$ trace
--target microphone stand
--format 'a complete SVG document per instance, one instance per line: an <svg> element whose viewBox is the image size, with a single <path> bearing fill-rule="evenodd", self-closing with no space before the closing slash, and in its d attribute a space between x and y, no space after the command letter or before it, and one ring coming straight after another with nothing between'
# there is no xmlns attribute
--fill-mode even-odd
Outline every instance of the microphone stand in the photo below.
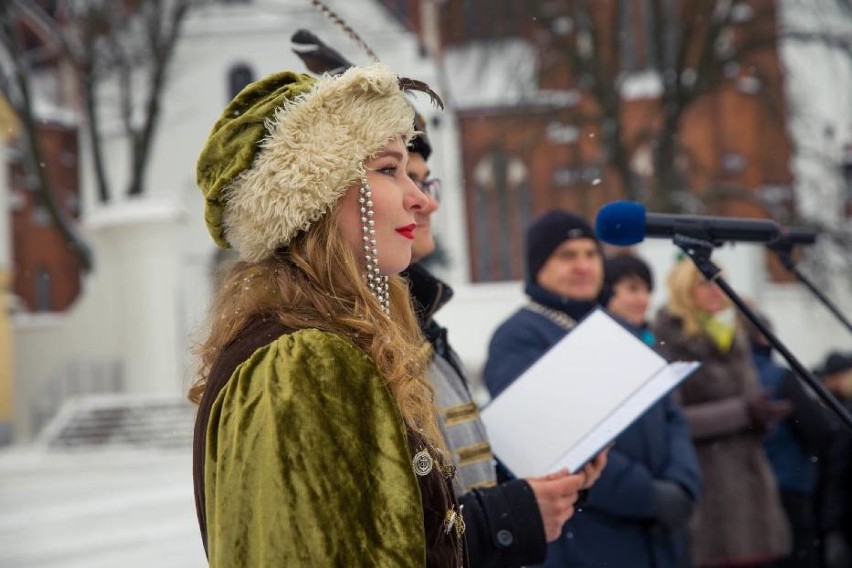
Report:
<svg viewBox="0 0 852 568"><path fill-rule="evenodd" d="M766 246L774 251L784 267L790 272L814 294L832 313L846 328L852 334L852 324L829 298L820 290L816 287L814 283L798 270L791 256L793 244L782 239L775 242L770 243Z"/></svg>
<svg viewBox="0 0 852 568"><path fill-rule="evenodd" d="M813 375L786 347L739 296L721 276L721 269L711 261L711 256L715 243L704 235L688 235L676 233L673 238L674 244L682 249L691 259L707 280L715 282L740 311L767 339L770 343L783 357L801 380L805 382L834 413L852 430L852 416L846 409Z"/></svg>

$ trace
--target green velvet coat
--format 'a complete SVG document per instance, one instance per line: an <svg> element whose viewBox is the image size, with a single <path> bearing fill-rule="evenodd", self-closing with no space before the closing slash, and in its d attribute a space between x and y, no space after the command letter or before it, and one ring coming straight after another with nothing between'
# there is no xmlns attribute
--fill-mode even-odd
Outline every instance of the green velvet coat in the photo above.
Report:
<svg viewBox="0 0 852 568"><path fill-rule="evenodd" d="M345 337L308 329L283 335L254 351L233 373L211 405L204 444L203 474L209 562L211 567L264 566L426 566L428 525L424 533L424 511L430 505L421 494L423 481L414 474L407 431L393 397L372 361ZM451 536L449 530L432 534ZM461 551L460 537L453 546Z"/></svg>

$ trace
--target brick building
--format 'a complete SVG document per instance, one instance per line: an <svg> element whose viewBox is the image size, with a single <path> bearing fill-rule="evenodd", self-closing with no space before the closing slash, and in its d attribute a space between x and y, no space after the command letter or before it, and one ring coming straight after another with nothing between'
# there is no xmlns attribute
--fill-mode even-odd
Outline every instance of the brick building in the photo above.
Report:
<svg viewBox="0 0 852 568"><path fill-rule="evenodd" d="M8 203L11 231L12 294L17 298L17 308L29 312L61 312L70 307L81 292L81 267L77 257L56 228L49 212L36 190L38 183L25 167L26 146L25 129L19 118L8 117L15 122L14 134L4 142L7 146L6 161L0 167L7 178ZM73 224L79 221L81 205L75 96L70 84L67 66L58 55L57 40L45 26L27 10L22 10L17 23L21 41L20 49L27 53L30 97L37 142L41 153L41 161L37 166L43 170L57 207Z"/></svg>
<svg viewBox="0 0 852 568"><path fill-rule="evenodd" d="M30 312L58 312L66 310L79 295L81 287L81 269L78 259L53 224L51 217L30 186L18 151L13 153L16 157L7 165L9 180L9 205L11 220L13 277L13 292L17 297L21 308ZM45 122L39 126L39 139L44 160L43 166L49 178L56 201L68 217L77 221L80 213L80 194L78 169L77 128L56 122Z"/></svg>
<svg viewBox="0 0 852 568"><path fill-rule="evenodd" d="M793 212L791 156L777 42L774 2L767 0L736 2L718 23L706 14L682 13L686 3L672 0L657 14L652 0L540 0L525 2L485 0L382 0L444 62L451 109L457 114L461 140L471 279L476 282L522 278L522 231L532 216L551 207L569 208L592 218L601 204L619 197L645 201L651 208L702 214L772 217L785 222ZM577 55L592 50L584 68ZM666 73L677 74L674 86Z"/></svg>

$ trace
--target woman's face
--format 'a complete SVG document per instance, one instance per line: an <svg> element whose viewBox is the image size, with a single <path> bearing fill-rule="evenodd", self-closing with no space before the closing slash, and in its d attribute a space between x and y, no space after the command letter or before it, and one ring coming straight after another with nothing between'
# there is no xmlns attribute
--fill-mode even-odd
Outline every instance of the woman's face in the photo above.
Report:
<svg viewBox="0 0 852 568"><path fill-rule="evenodd" d="M722 311L729 307L729 302L720 287L714 282L700 278L691 291L695 308L701 311L712 314Z"/></svg>
<svg viewBox="0 0 852 568"><path fill-rule="evenodd" d="M416 226L415 215L428 206L428 199L406 174L408 153L401 141L395 140L378 153L376 157L365 164L368 183L372 191L374 234L370 238L376 241L378 265L382 275L398 274L410 264ZM336 212L341 233L345 241L350 247L358 264L365 267L365 254L361 218L360 183L354 183L345 193Z"/></svg>
<svg viewBox="0 0 852 568"><path fill-rule="evenodd" d="M650 298L650 291L648 285L638 276L630 275L616 282L612 287L613 295L609 301L607 307L609 311L635 326L640 326L644 324Z"/></svg>

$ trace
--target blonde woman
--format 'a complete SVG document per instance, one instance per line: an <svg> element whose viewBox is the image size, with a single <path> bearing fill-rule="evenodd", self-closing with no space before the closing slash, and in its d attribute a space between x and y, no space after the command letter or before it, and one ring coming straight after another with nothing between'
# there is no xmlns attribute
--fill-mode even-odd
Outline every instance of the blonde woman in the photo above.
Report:
<svg viewBox="0 0 852 568"><path fill-rule="evenodd" d="M713 282L707 281L689 259L682 259L668 276L669 301L658 315L655 327L659 348L671 358L699 360L703 364L677 391L694 442L701 467L704 486L691 524L692 560L697 567L752 567L763 566L785 555L790 547L789 531L774 478L762 446L763 437L789 410L788 403L771 401L761 389L752 361L747 337L739 327L731 305L721 289Z"/></svg>
<svg viewBox="0 0 852 568"><path fill-rule="evenodd" d="M318 79L290 72L274 74L248 86L228 105L212 131L198 162L198 180L206 200L205 220L216 243L237 250L240 258L218 289L211 309L209 334L201 347L201 371L189 397L200 404L194 443L195 487L200 526L211 566L462 566L465 562L462 514L451 492L452 467L445 464L430 388L423 376L430 354L423 346L405 284L396 275L410 263L416 212L427 205L427 198L407 176L407 144L413 135L413 112L402 91L409 86L432 93L423 84L399 78L381 64Z"/></svg>

